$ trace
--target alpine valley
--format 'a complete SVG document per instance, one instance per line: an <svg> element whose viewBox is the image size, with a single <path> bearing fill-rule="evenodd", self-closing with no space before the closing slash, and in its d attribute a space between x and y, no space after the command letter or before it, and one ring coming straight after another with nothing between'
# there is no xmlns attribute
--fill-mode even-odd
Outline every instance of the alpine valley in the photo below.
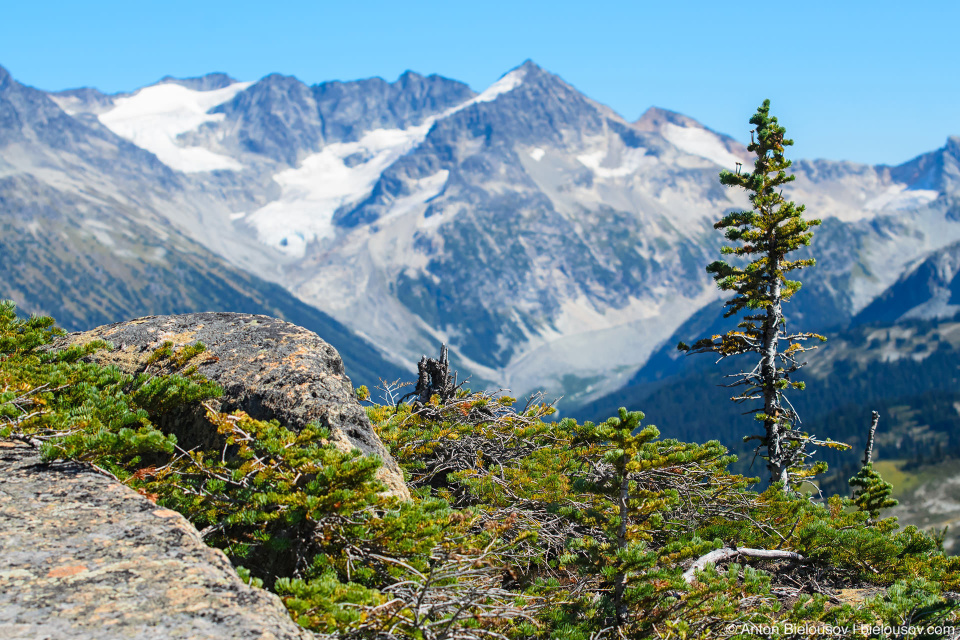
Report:
<svg viewBox="0 0 960 640"><path fill-rule="evenodd" d="M142 315L216 309L275 314L317 331L341 351L356 382L412 376L416 360L448 344L454 367L476 387L504 387L521 396L537 389L565 397L560 407L596 402L623 387L669 375L679 365L667 354L678 338L720 322L719 293L703 267L717 258L722 236L711 226L723 213L748 203L718 183L717 172L750 162L741 143L678 113L653 108L631 122L529 60L480 93L455 80L406 72L394 82L374 79L308 85L282 74L242 83L220 73L189 79L167 78L134 92L108 95L89 88L50 93L23 86L0 67L0 298L12 298L25 312L48 313L73 330ZM786 312L800 330L846 330L858 324L951 316L959 307L960 138L951 137L943 147L894 168L823 160L797 160L788 195L824 221L810 248L819 265L801 274L805 286Z"/></svg>

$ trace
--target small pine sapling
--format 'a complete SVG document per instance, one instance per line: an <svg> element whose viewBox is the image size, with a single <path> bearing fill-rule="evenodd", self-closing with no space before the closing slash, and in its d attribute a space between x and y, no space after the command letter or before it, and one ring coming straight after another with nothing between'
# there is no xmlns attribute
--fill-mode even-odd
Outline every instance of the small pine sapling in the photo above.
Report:
<svg viewBox="0 0 960 640"><path fill-rule="evenodd" d="M762 434L747 436L745 440L759 440L758 453L766 457L771 483L780 483L785 492L795 488L795 483L824 470L823 465L811 468L807 463L810 445L848 448L843 444L828 440L817 440L796 428L801 420L783 392L789 388L804 389L804 383L790 379L805 363L797 360L808 348L802 344L809 339L826 340L822 335L805 332L788 332L782 307L800 288L800 282L786 279L789 272L816 264L814 259L787 260L787 254L809 244L813 235L810 228L820 224L820 220L808 220L803 217L804 207L783 197L781 186L796 179L785 172L793 163L784 157L784 148L794 143L785 137L785 130L769 112L769 100L765 100L750 121L755 127L748 150L756 155L753 172L720 171L720 184L746 189L752 209L728 213L713 226L725 230L725 237L740 246L724 246L722 254L751 259L750 263L742 267L719 260L707 266L721 290L734 292L734 297L727 301L725 318L747 311L735 330L700 340L690 347L681 342L677 349L689 353L716 353L722 358L751 353L758 359L752 369L731 375L735 380L726 386L747 388L731 399L736 402L763 401L754 416L765 427Z"/></svg>
<svg viewBox="0 0 960 640"><path fill-rule="evenodd" d="M719 542L702 540L694 534L697 522L711 519L710 506L729 507L717 496L731 497L737 493L737 486L717 477L731 460L716 440L697 446L672 440L659 440L660 432L652 425L640 427L645 414L620 408L618 414L601 423L564 421L574 434L572 446L580 463L572 473L573 503L582 505L579 512L571 514L578 525L563 562L578 565L586 574L601 578L598 587L601 610L606 610L603 624L614 628L614 637L645 635L655 626L664 622L664 612L669 610L668 601L685 586L677 566L681 561L714 550Z"/></svg>
<svg viewBox="0 0 960 640"><path fill-rule="evenodd" d="M871 458L875 435L879 420L879 412L872 411L872 422L866 446L862 466L857 475L850 479L849 483L853 489L853 499L859 510L868 513L872 520L879 518L882 509L898 506L899 502L891 497L893 489L891 484L883 480L880 474L873 467Z"/></svg>

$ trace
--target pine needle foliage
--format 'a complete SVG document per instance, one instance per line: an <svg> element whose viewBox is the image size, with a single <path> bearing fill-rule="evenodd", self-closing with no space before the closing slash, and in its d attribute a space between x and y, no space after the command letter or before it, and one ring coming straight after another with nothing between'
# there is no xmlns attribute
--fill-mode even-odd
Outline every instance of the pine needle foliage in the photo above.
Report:
<svg viewBox="0 0 960 640"><path fill-rule="evenodd" d="M104 343L54 351L48 345L59 332L48 318L18 319L8 304L0 307L0 435L42 448L46 459L77 459L109 473L163 506L180 511L198 527L206 541L224 550L250 584L272 589L282 598L293 618L325 640L429 640L675 638L755 638L747 624L780 629L782 637L800 637L785 625L847 625L955 624L960 616L950 591L960 589L960 559L946 555L938 538L873 515L849 499L834 497L822 504L775 487L758 494L750 489L755 480L728 473L731 457L719 443L692 444L664 438L637 413L623 409L606 422L548 421L553 406L536 399L520 410L509 396L460 389L450 398L431 397L426 405L370 405L368 415L406 473L415 497L405 502L386 494L376 475L380 460L338 450L320 424L297 430L239 413L221 414L207 403L207 418L221 437L219 449L184 451L156 426L165 412L211 399L219 390L195 374L203 346L158 348L146 376L130 376L83 360ZM841 602L833 595L846 586L869 591L871 596ZM728 559L708 564L703 558L720 550ZM775 553L766 561L747 554L758 549ZM851 632L848 637L876 637L870 632Z"/></svg>
<svg viewBox="0 0 960 640"><path fill-rule="evenodd" d="M572 537L563 561L578 567L583 577L597 577L598 602L604 621L618 635L650 632L655 625L670 618L685 584L679 572L680 562L697 557L720 546L720 541L704 541L696 535L697 519L709 519L711 503L717 496L716 487L727 490L732 498L747 485L739 478L720 478L731 459L716 441L700 446L659 439L659 432L653 425L642 427L643 412L620 409L619 415L597 425L587 422L580 426L570 421L565 425L573 431L579 467L572 468L573 489L586 506L571 515L587 530L585 535ZM714 480L713 487L703 485Z"/></svg>
<svg viewBox="0 0 960 640"><path fill-rule="evenodd" d="M243 413L220 414L207 405L207 418L221 437L221 449L185 451L156 426L165 413L217 397L221 390L197 374L197 362L206 355L202 343L179 348L165 342L148 357L147 372L133 377L83 359L109 344L100 341L59 351L48 348L53 338L63 334L49 317L17 318L13 304L2 303L0 311L0 436L39 447L45 460L78 460L131 486L156 503L186 515L208 543L223 549L250 583L275 589L298 622L321 633L376 635L372 630L385 615L407 617L408 605L391 597L414 577L430 571L437 558L447 558L457 566L479 562L493 538L490 534L465 535L473 516L454 511L446 501L432 499L404 502L387 494L375 475L382 461L355 451L343 452L329 441L329 431L315 423L295 432L274 421L255 420ZM475 612L487 627L521 614L510 600L476 589L482 576L474 571L471 586L434 581L424 587L434 608L409 628L399 624L396 638L425 637L418 628L443 628L449 637L488 637L474 634ZM486 574L499 574L499 569L486 568Z"/></svg>
<svg viewBox="0 0 960 640"><path fill-rule="evenodd" d="M820 225L821 220L803 218L805 207L783 197L782 187L796 178L786 172L793 163L783 155L793 141L785 137L786 131L770 113L770 102L766 99L749 121L754 127L748 149L755 157L753 172L720 171L720 184L743 189L748 193L751 210L729 212L714 225L733 244L722 248L721 253L749 262L744 266L719 259L706 267L721 290L733 292L733 297L726 301L725 318L746 312L736 329L701 340L690 346L681 342L677 349L689 353L716 353L722 358L753 353L757 360L751 370L732 375L733 381L725 386L746 388L731 399L738 403L761 401L753 417L764 426L764 432L744 438L759 441L758 451L766 460L771 483L779 483L784 491L795 489L804 480L826 469L821 465L812 470L807 463L809 445L846 448L844 444L812 437L798 429L799 417L783 393L788 389L803 390L804 382L790 379L804 364L797 359L809 349L803 344L810 339L827 340L822 335L806 332L789 332L782 306L800 289L801 282L786 278L791 271L816 265L814 258L788 260L788 254L810 244L813 234L811 228Z"/></svg>
<svg viewBox="0 0 960 640"><path fill-rule="evenodd" d="M893 485L883 480L879 472L874 469L871 462L863 465L857 475L850 479L849 483L854 490L853 500L859 510L868 513L873 520L879 518L881 510L897 506L899 502L891 497L893 492Z"/></svg>
<svg viewBox="0 0 960 640"><path fill-rule="evenodd" d="M958 562L938 551L935 539L912 528L899 532L894 521L871 522L847 500L838 498L827 507L773 488L760 495L748 489L756 481L727 473L726 466L734 459L716 442L697 445L660 439L655 427L642 426L643 413L623 411L603 424L534 420L528 410L502 410L497 418L480 410L490 406L491 396L465 391L453 400L433 398L428 420L411 405L369 407L369 414L421 497L440 497L477 515L476 525L500 533L507 544L500 555L504 585L541 599L535 626L519 622L512 631L518 637L590 638L595 637L724 637L729 625L798 622L805 616L828 623L871 619L865 603L838 609L819 594L805 600L798 590L774 583L767 570L731 563L724 571L707 567L691 585L682 578L687 563L719 547L781 549L803 554L810 564L764 566L788 574L809 572L811 579L852 584L886 584L923 577L949 587L957 577ZM777 594L790 593L810 606L786 609ZM512 398L504 398L500 408L513 407Z"/></svg>
<svg viewBox="0 0 960 640"><path fill-rule="evenodd" d="M108 345L100 340L54 352L45 348L56 336L64 334L49 317L34 317L24 320L17 318L12 303L0 301L0 437L13 438L39 447L44 460L63 458L88 462L105 472L122 478L129 475L128 468L163 458L173 452L176 439L156 429L150 417L160 415L180 405L219 396L219 387L197 377L188 366L176 366L178 372L163 376L122 374L116 367L104 367L84 361L85 357ZM204 349L199 344L197 354Z"/></svg>

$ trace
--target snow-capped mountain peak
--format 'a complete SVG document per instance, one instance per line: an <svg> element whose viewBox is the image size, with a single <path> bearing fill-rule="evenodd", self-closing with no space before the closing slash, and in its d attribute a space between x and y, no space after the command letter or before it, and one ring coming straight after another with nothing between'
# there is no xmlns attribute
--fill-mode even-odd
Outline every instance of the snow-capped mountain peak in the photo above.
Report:
<svg viewBox="0 0 960 640"><path fill-rule="evenodd" d="M507 73L473 99L473 103L489 102L496 99L500 95L511 91L520 85L523 81L526 72L521 67Z"/></svg>
<svg viewBox="0 0 960 640"><path fill-rule="evenodd" d="M361 203L372 195L384 171L423 142L434 125L474 105L489 103L518 88L532 69L540 69L528 62L504 75L480 94L428 117L420 124L401 129L375 129L365 132L359 140L329 143L318 152L303 159L299 166L276 174L273 179L283 189L280 198L253 212L237 215L255 228L261 241L294 257L303 257L309 243L332 238L336 235L335 215ZM396 219L399 215L413 211L423 213L426 202L442 191L450 171L440 170L429 175L414 178L407 189L377 219L383 221ZM399 82L408 77L405 73Z"/></svg>
<svg viewBox="0 0 960 640"><path fill-rule="evenodd" d="M82 179L71 167L58 181L117 180L116 200L151 208L236 265L267 277L362 333L400 363L409 364L445 341L464 370L521 394L538 387L581 399L607 391L631 374L685 318L718 296L705 270L724 239L711 226L723 212L746 206L744 194L718 185L717 170L751 162L743 144L678 113L652 108L633 124L527 60L478 94L457 80L406 72L392 83L380 78L310 85L276 73L253 83L239 83L222 74L187 80L168 79L132 94L109 96L88 88L51 95L24 90L11 97L17 114L41 114L29 128L5 134L18 145L32 144L47 119L75 125L76 152L91 157ZM828 320L850 317L899 276L905 264L960 237L960 212L951 196L960 189L960 144L952 138L946 147L894 168L798 160L789 193L825 223L817 234L818 279L817 305ZM11 151L0 160L27 170L72 158L61 135L30 163ZM119 163L103 161L93 152L110 145L137 161L135 175L120 175ZM3 120L5 78L0 72L0 124ZM101 136L97 146L83 143L90 136Z"/></svg>
<svg viewBox="0 0 960 640"><path fill-rule="evenodd" d="M309 243L335 237L334 215L341 207L357 203L368 197L383 172L403 155L422 142L433 122L431 118L426 123L405 129L378 129L366 132L359 141L330 143L320 151L305 158L298 167L285 170L274 175L273 180L282 188L280 197L246 216L246 222L255 228L260 241L277 248L294 257L303 257Z"/></svg>

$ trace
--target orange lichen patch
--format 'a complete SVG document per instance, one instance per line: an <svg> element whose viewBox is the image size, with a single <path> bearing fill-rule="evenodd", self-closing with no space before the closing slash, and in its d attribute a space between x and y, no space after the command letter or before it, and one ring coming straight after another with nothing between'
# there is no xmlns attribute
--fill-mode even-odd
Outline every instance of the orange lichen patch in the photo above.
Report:
<svg viewBox="0 0 960 640"><path fill-rule="evenodd" d="M17 446L15 443L10 442L0 441L0 448L13 448Z"/></svg>
<svg viewBox="0 0 960 640"><path fill-rule="evenodd" d="M175 331L165 330L167 331L159 331L157 335L158 341L157 347L165 341L170 341L174 343L175 347L179 347L194 342L194 338L197 334L197 330L190 330L177 332Z"/></svg>
<svg viewBox="0 0 960 640"><path fill-rule="evenodd" d="M209 602L204 602L205 593L203 589L198 587L182 586L166 590L165 594L167 601L167 606L173 609L184 611L202 611L209 608Z"/></svg>
<svg viewBox="0 0 960 640"><path fill-rule="evenodd" d="M151 512L156 516L162 518L174 518L180 515L178 512L172 510L166 509L162 509Z"/></svg>
<svg viewBox="0 0 960 640"><path fill-rule="evenodd" d="M315 348L311 345L298 345L294 350L286 355L282 360L284 362L291 362L298 361L303 358L309 358L315 356Z"/></svg>
<svg viewBox="0 0 960 640"><path fill-rule="evenodd" d="M46 576L48 578L60 578L72 576L87 571L87 567L83 565L74 565L72 566L65 566L56 568L49 571Z"/></svg>

